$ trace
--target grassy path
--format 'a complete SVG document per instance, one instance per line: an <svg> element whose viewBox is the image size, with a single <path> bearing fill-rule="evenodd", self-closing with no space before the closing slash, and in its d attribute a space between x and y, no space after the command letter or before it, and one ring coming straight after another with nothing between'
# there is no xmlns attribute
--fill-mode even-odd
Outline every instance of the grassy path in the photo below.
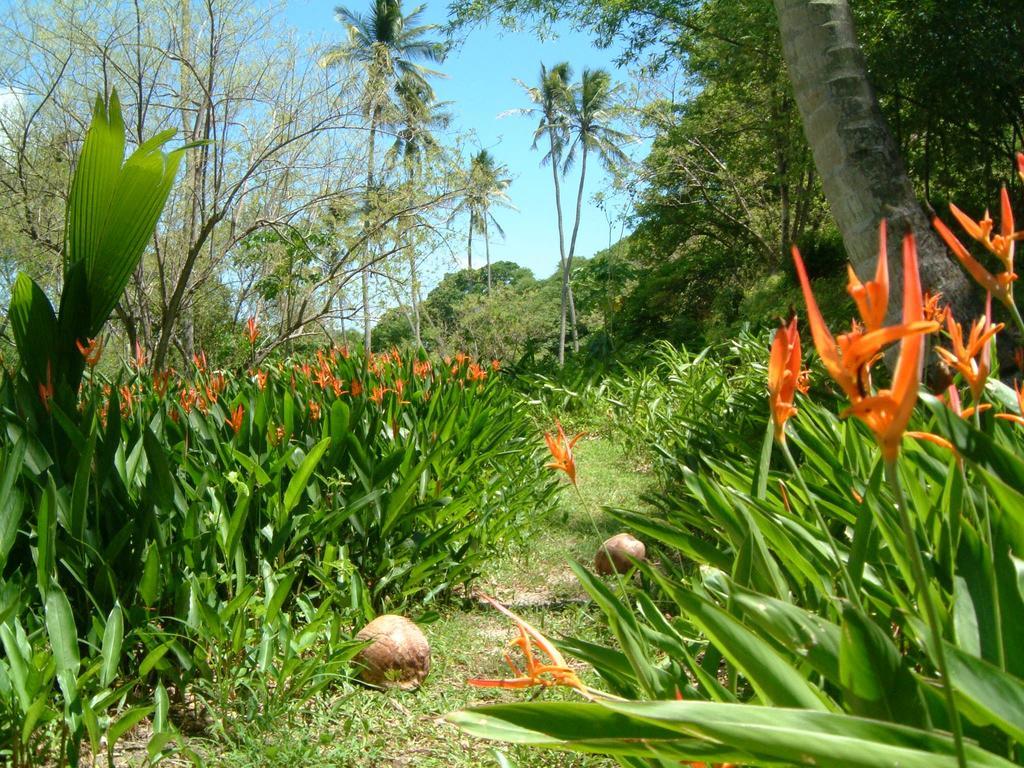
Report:
<svg viewBox="0 0 1024 768"><path fill-rule="evenodd" d="M240 725L230 743L192 739L190 746L203 754L205 765L232 768L255 766L383 766L427 768L465 768L498 765L492 746L469 738L442 720L446 712L476 704L525 700L531 692L472 688L464 683L471 676L507 676L501 653L515 634L512 625L493 610L467 603L462 609L451 608L435 622L422 626L432 646L433 668L424 686L416 693L380 693L360 689L314 700L288 722L278 722L270 729L258 723ZM582 440L576 447L580 492L594 514L593 521L571 488L561 494L561 514L546 522L522 550L503 558L477 586L510 605L548 636L592 635L599 630L596 618L566 563L570 557L589 564L601 539L616 532L614 524L599 511L602 504L636 508L648 479L632 469L613 440L599 437ZM614 765L603 758L503 747L513 765L523 768ZM542 693L548 699L572 698L569 692L551 690Z"/></svg>

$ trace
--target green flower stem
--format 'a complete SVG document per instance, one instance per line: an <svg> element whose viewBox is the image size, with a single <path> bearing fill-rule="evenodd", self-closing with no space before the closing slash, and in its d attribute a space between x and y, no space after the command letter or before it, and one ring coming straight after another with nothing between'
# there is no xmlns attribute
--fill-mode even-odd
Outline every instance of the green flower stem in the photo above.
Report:
<svg viewBox="0 0 1024 768"><path fill-rule="evenodd" d="M782 440L779 444L785 457L792 474L796 476L798 482L807 499L818 525L830 548L839 569L840 575L847 597L857 609L863 612L863 606L860 600L859 591L855 585L843 560L833 537L818 507L786 442Z"/></svg>
<svg viewBox="0 0 1024 768"><path fill-rule="evenodd" d="M908 507L897 474L896 461L885 461L885 477L894 494L907 549L915 582L914 589L917 593L919 603L923 604L930 631L932 648L941 681L954 740L959 768L968 768L963 741L963 730L953 691L942 641L942 633L937 611L928 588L928 580L920 547L911 522Z"/></svg>
<svg viewBox="0 0 1024 768"><path fill-rule="evenodd" d="M1015 301L1011 299L1008 308L1016 326L1022 337L1024 337L1024 318L1022 318L1021 314L1017 307Z"/></svg>

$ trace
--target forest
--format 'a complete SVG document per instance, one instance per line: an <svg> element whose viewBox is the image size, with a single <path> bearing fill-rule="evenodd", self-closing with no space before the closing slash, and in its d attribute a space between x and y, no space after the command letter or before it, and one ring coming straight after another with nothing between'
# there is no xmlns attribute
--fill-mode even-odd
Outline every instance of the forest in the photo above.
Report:
<svg viewBox="0 0 1024 768"><path fill-rule="evenodd" d="M357 0L338 6L275 0L3 0L0 14L0 761L9 766L671 766L993 767L1024 762L1024 318L1015 300L1015 251L1024 218L1024 6L1017 0L481 0L416 6L412 0Z"/></svg>

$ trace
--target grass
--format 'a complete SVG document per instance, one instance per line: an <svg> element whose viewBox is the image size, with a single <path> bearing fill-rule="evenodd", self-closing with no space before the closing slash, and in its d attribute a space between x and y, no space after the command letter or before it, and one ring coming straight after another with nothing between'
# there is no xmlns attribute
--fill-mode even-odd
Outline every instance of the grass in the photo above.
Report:
<svg viewBox="0 0 1024 768"><path fill-rule="evenodd" d="M224 768L322 766L415 766L419 768L464 768L501 765L492 745L467 737L442 719L447 712L477 704L522 701L535 692L472 688L464 682L472 676L504 677L509 674L501 655L514 634L513 625L494 610L468 598L462 605L446 608L437 620L422 626L432 646L432 672L418 692L379 692L350 688L319 697L273 725L241 719L227 737L196 736L186 742L204 765ZM600 512L601 505L636 508L649 479L634 469L611 438L585 438L576 446L580 495L567 487L561 497L561 514L540 526L537 534L497 564L477 585L510 606L547 635L556 639L561 635L600 636L604 631L567 565L569 557L589 564L601 540L617 532L613 522ZM606 758L502 746L510 764L519 768L576 767L599 768L616 764ZM572 692L546 689L540 693L547 700L573 699ZM578 670L589 684L599 684L590 671Z"/></svg>

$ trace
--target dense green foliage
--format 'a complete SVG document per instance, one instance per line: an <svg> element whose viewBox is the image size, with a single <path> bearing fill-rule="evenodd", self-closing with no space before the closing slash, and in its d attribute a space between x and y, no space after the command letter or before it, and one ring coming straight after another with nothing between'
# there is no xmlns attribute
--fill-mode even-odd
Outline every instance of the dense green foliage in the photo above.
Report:
<svg viewBox="0 0 1024 768"><path fill-rule="evenodd" d="M616 419L616 428L660 463L664 491L650 496L656 514L606 510L658 550L638 567L644 580L606 583L579 566L574 571L602 611L617 642L609 646L586 638L567 638L559 645L599 671L607 691L623 698L592 703L488 707L455 716L472 733L523 743L616 755L624 765L670 765L687 760L762 765L812 760L821 766L956 765L955 750L932 645L896 505L908 503L914 536L925 553L929 590L938 602L945 650L971 765L1019 765L1020 703L1024 694L1024 671L1015 655L1024 607L1016 566L1024 552L1017 517L1024 504L1024 436L1019 425L985 416L978 425L965 420L931 397L912 427L947 437L956 451L908 439L896 473L907 502L886 482L871 434L858 421L837 419L832 397L801 398L790 439L799 456L799 474L771 463L760 438L771 433L764 396L757 394L764 375L762 347L747 340L723 356L718 349L696 355L662 349L653 370L606 382L605 391L634 392L657 413L636 419L636 406L608 396L612 407L635 417ZM986 396L1001 409L1017 412L1014 394L992 380ZM844 598L835 551L859 588L859 600ZM812 504L826 517L826 530L817 525Z"/></svg>
<svg viewBox="0 0 1024 768"><path fill-rule="evenodd" d="M397 351L367 358L337 347L235 373L211 368L200 354L186 372L146 372L142 357L109 378L98 371L103 322L122 289L109 276L129 274L141 248L120 248L111 234L97 253L113 264L89 270L79 292L62 295L61 308L96 307L96 321L82 327L98 338L35 338L49 303L39 289L11 298L22 366L0 376L0 635L6 656L0 662L0 732L10 761L19 766L46 758L48 733L59 747L59 761L77 762L83 737L95 755L143 718L154 715L150 755L157 757L171 736L168 691L192 690L221 718L241 685L264 717L344 678L354 626L382 610L430 603L471 582L491 557L550 506L554 485L537 462L538 434L498 371L459 352L454 359L401 358ZM68 239L77 244L79 222L110 209L109 221L118 222L144 194L104 196L108 168L84 160L77 168L75 189L85 189ZM115 102L97 111L94 130L117 132L120 115ZM259 327L253 319L248 327L249 356L254 357ZM153 181L157 192L169 183L157 172Z"/></svg>

